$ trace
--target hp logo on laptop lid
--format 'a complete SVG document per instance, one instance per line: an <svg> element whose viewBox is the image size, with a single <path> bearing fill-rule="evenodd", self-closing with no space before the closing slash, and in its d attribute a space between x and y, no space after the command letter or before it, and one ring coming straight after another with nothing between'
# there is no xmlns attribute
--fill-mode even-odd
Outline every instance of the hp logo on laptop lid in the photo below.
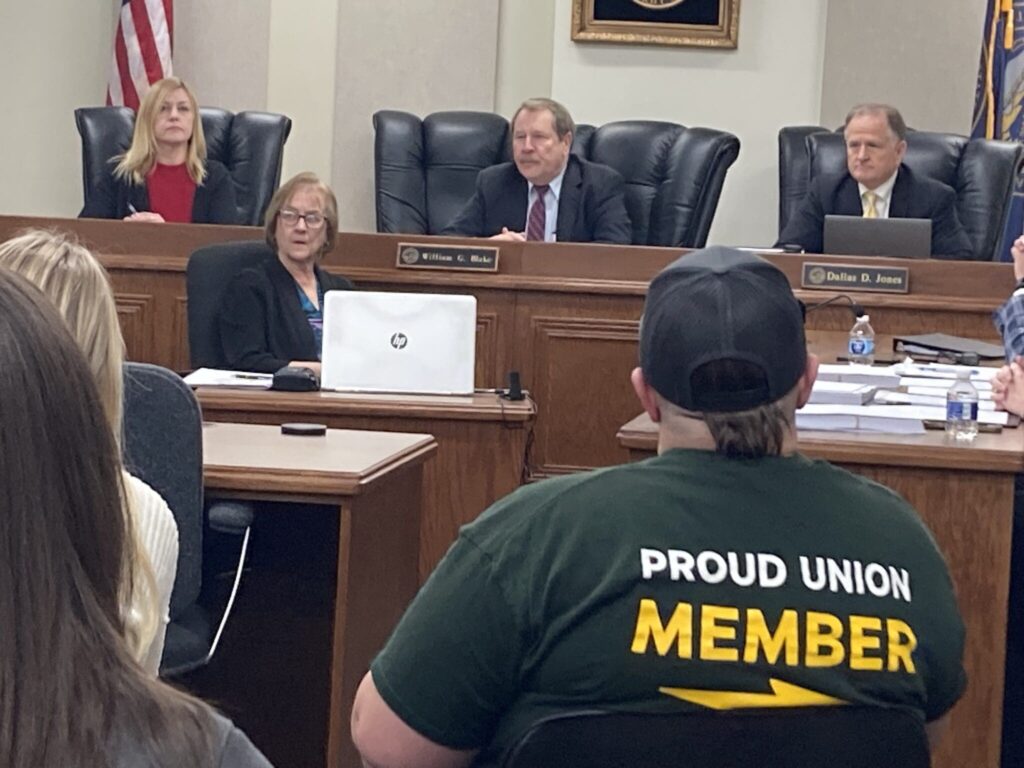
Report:
<svg viewBox="0 0 1024 768"><path fill-rule="evenodd" d="M408 338L404 333L398 332L392 335L390 339L390 343L393 348L397 350L400 350L406 347L408 343Z"/></svg>

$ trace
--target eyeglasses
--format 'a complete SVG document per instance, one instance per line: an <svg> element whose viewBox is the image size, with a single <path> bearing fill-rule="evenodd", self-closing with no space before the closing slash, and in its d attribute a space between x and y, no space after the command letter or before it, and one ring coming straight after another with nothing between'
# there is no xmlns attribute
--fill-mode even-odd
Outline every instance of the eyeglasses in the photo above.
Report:
<svg viewBox="0 0 1024 768"><path fill-rule="evenodd" d="M309 229L317 229L324 225L325 219L321 213L313 212L301 214L293 210L285 209L280 211L279 218L286 226L292 227L297 225L301 218Z"/></svg>

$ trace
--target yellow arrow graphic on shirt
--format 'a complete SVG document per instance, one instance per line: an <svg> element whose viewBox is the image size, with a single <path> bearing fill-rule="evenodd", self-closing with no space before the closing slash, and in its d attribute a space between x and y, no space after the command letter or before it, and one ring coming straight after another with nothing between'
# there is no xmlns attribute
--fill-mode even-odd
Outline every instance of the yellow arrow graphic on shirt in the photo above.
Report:
<svg viewBox="0 0 1024 768"><path fill-rule="evenodd" d="M659 687L659 692L689 702L713 709L720 710L747 708L790 707L841 705L848 702L824 694L779 680L770 677L771 693L760 693L736 691L719 691L687 688Z"/></svg>

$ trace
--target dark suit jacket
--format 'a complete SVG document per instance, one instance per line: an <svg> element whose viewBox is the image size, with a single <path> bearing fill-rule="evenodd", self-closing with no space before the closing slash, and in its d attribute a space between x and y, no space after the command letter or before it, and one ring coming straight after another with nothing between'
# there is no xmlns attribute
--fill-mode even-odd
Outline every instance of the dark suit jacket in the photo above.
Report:
<svg viewBox="0 0 1024 768"><path fill-rule="evenodd" d="M919 218L932 220L932 253L939 258L971 260L976 258L971 243L957 216L955 191L939 181L915 175L905 164L900 166L891 196L889 214L893 218ZM802 203L783 230L776 245L799 244L808 253L821 253L823 249L823 228L825 215L861 216L863 210L857 182L847 173L839 175L823 175L813 180Z"/></svg>
<svg viewBox="0 0 1024 768"><path fill-rule="evenodd" d="M629 244L632 239L632 226L625 207L623 178L614 170L606 166L586 161L570 155L559 194L556 239L562 242L599 242ZM440 233L453 236L487 237L500 233L503 227L522 233L526 227L528 183L513 163L504 163L484 169L478 174L475 193L453 222Z"/></svg>
<svg viewBox="0 0 1024 768"><path fill-rule="evenodd" d="M302 309L294 280L275 255L256 266L242 271L227 287L218 320L223 356L227 366L231 369L272 373L294 360L314 361L318 359L315 337ZM322 271L317 266L316 275L323 292L334 290L350 290L355 287L348 279Z"/></svg>
<svg viewBox="0 0 1024 768"><path fill-rule="evenodd" d="M217 161L209 159L206 163L206 175L202 184L197 186L193 202L192 223L215 224L242 224L236 205L236 197L233 182L225 166ZM134 184L130 180L116 178L112 170L106 174L79 215L80 218L122 219L131 214L129 203L139 212L150 210L148 192L145 184Z"/></svg>

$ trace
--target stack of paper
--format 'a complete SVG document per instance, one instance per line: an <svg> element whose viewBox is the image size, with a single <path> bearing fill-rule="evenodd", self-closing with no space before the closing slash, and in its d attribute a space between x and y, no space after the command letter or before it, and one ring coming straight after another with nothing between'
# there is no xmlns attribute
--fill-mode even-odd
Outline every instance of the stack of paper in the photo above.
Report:
<svg viewBox="0 0 1024 768"><path fill-rule="evenodd" d="M796 412L796 423L798 430L838 431L843 432L869 432L899 434L923 434L925 430L922 418L909 418L898 413L899 406L808 404Z"/></svg>
<svg viewBox="0 0 1024 768"><path fill-rule="evenodd" d="M818 379L822 381L834 381L852 383L865 384L879 388L889 388L893 389L899 386L900 380L900 375L894 371L894 366L882 367L852 364L820 364L818 371Z"/></svg>
<svg viewBox="0 0 1024 768"><path fill-rule="evenodd" d="M192 387L207 386L269 389L272 383L273 375L269 374L205 368L199 368L184 378L185 383Z"/></svg>
<svg viewBox="0 0 1024 768"><path fill-rule="evenodd" d="M815 381L810 398L808 403L823 404L844 404L861 405L869 401L875 392L875 387L855 382L829 381L820 379Z"/></svg>
<svg viewBox="0 0 1024 768"><path fill-rule="evenodd" d="M868 431L907 434L921 433L924 429L923 421L945 421L945 406L909 405L890 405L872 404L860 406L808 404L797 411L797 429L837 431ZM1005 411L979 410L978 423L1006 426L1010 417Z"/></svg>

